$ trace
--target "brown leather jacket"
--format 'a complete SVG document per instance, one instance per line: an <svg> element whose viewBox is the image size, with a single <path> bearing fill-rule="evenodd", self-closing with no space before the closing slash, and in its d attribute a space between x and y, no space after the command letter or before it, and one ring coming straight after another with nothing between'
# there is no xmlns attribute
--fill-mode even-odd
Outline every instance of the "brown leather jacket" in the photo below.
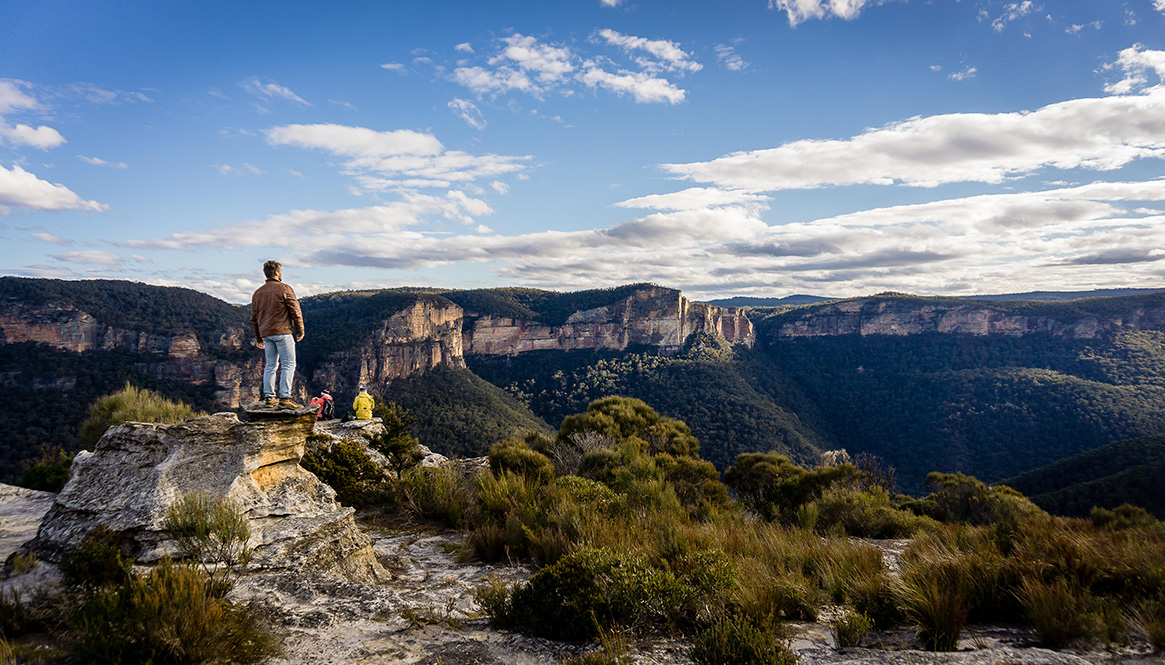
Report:
<svg viewBox="0 0 1165 665"><path fill-rule="evenodd" d="M297 337L304 335L304 323L299 303L292 288L278 280L268 279L265 284L253 293L251 308L251 319L258 339L268 336L283 334L293 334Z"/></svg>

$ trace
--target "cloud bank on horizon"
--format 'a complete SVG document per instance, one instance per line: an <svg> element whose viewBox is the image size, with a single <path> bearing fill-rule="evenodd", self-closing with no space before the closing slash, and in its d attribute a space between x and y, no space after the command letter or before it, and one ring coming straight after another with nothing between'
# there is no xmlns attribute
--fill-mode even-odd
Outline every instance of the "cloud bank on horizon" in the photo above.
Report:
<svg viewBox="0 0 1165 665"><path fill-rule="evenodd" d="M458 287L517 285L569 290L652 280L704 298L805 292L846 296L888 290L928 293L973 293L1165 285L1165 39L1147 40L1145 30L1165 25L1165 2L1146 0L1115 16L1059 15L1039 3L979 0L962 11L900 0L772 0L757 9L788 21L768 24L800 47L852 40L815 29L834 19L858 35L869 12L894 12L937 24L962 17L961 30L980 29L978 59L1040 39L1077 51L1089 39L1092 66L1046 76L1056 57L1006 80L1012 59L969 64L967 52L940 54L937 42L917 45L932 58L886 74L884 98L867 79L897 54L836 51L833 59L793 61L751 31L762 12L725 26L695 15L671 24L674 35L646 31L662 9L610 0L589 1L594 11L541 17L520 29L516 16L494 15L490 33L468 27L414 36L418 43L386 57L361 50L359 83L331 73L316 81L254 53L212 88L174 94L144 72L118 89L22 71L0 82L0 236L6 239L4 274L67 278L124 278L194 287L234 302L245 302L256 285L252 267L277 256L301 294L418 283ZM908 70L912 81L947 94L906 98L893 80ZM815 107L795 93L808 85L823 95L867 102ZM214 125L214 139L182 140L181 132ZM181 110L195 120L151 133ZM1041 83L1039 94L1010 95L1030 84ZM370 94L364 75L389 92Z"/></svg>

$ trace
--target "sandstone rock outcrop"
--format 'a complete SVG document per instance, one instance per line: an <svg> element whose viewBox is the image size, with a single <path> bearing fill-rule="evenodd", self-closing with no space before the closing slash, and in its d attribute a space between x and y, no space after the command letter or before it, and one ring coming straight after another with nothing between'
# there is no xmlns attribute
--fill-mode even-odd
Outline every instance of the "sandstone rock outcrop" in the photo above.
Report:
<svg viewBox="0 0 1165 665"><path fill-rule="evenodd" d="M35 539L25 545L25 549L54 562L82 541L98 523L123 535L123 544L140 563L151 563L175 550L162 525L168 507L188 492L203 492L232 499L249 519L254 555L251 566L258 569L309 568L361 581L374 581L387 577L371 550L368 538L354 525L353 510L336 503L334 491L298 465L315 420L313 409L269 414L258 422L242 422L232 413L222 413L173 424L127 423L111 428L91 453L80 452L74 462L71 477L42 522Z"/></svg>
<svg viewBox="0 0 1165 665"><path fill-rule="evenodd" d="M1070 320L1062 320L1046 316L1017 314L994 309L984 303L950 304L914 303L907 300L877 299L853 299L810 308L800 317L784 323L777 329L777 336L785 338L848 335L912 335L930 333L1018 336L1037 333L1080 339L1091 339L1104 332L1116 329L1159 329L1165 326L1165 307L1135 307L1108 317L1083 316Z"/></svg>
<svg viewBox="0 0 1165 665"><path fill-rule="evenodd" d="M388 317L363 345L333 353L313 374L313 380L317 385L329 387L334 394L355 395L360 384L382 385L394 379L423 373L442 364L464 367L462 330L463 312L459 306L442 298L421 298L411 306Z"/></svg>
<svg viewBox="0 0 1165 665"><path fill-rule="evenodd" d="M486 315L478 319L466 333L466 354L509 355L538 350L608 349L622 350L635 345L648 345L671 351L681 348L691 336L698 333L723 335L727 340L751 346L755 338L752 324L742 310L735 308L723 308L689 301L677 290L660 287L646 287L613 305L576 312L570 316L562 326L548 326L532 322Z"/></svg>

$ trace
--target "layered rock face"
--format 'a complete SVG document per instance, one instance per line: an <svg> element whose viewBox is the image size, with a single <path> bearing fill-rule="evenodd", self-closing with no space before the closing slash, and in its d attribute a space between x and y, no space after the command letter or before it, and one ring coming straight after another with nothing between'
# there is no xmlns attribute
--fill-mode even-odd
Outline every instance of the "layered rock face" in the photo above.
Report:
<svg viewBox="0 0 1165 665"><path fill-rule="evenodd" d="M34 538L23 548L53 562L80 543L99 524L120 533L138 563L152 563L175 550L162 526L168 507L187 493L200 492L233 500L249 519L253 552L252 568L271 569L307 567L358 581L377 581L387 576L372 554L368 538L355 526L352 509L337 504L334 491L298 465L316 417L310 409L271 414L265 422L241 422L235 414L221 413L173 425L128 423L111 428L99 442L94 453L80 452L73 463L71 479L55 500Z"/></svg>
<svg viewBox="0 0 1165 665"><path fill-rule="evenodd" d="M330 387L334 394L354 395L359 384L382 385L394 379L423 373L442 364L464 367L462 326L464 311L458 306L446 300L420 299L408 308L389 317L364 345L334 353L313 374L313 380L317 385Z"/></svg>
<svg viewBox="0 0 1165 665"><path fill-rule="evenodd" d="M688 301L679 291L660 287L643 288L615 305L576 312L561 326L548 326L526 321L490 316L480 317L466 333L466 352L471 354L508 355L539 350L609 349L622 350L635 345L650 345L669 350L681 349L690 336L699 333L723 335L727 340L751 346L755 339L752 323L740 309L724 308Z"/></svg>
<svg viewBox="0 0 1165 665"><path fill-rule="evenodd" d="M260 352L245 360L233 362L207 357L194 331L177 331L167 336L104 326L87 313L65 303L48 303L37 307L15 302L0 304L0 343L38 342L66 351L81 352L100 350L121 350L151 355L151 361L139 365L140 369L159 379L174 380L201 386L210 385L215 388L215 402L221 408L233 409L261 398L261 383L264 361ZM215 344L225 349L237 350L250 343L251 332L234 327L214 333ZM302 401L306 394L304 378L297 373L294 396Z"/></svg>
<svg viewBox="0 0 1165 665"><path fill-rule="evenodd" d="M1037 333L1081 339L1091 339L1104 332L1115 329L1159 329L1165 326L1165 308L1140 307L1103 319L1089 316L1069 321L1061 321L1047 316L1027 316L1003 312L979 305L915 305L899 301L856 299L815 308L800 318L780 326L776 335L787 338L850 335L912 335L933 332L959 334L1016 336Z"/></svg>

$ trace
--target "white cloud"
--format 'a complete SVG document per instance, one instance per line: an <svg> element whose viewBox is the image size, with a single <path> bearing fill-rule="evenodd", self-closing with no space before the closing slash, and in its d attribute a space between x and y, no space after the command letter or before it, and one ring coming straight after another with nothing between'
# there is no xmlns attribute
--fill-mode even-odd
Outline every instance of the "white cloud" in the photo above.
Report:
<svg viewBox="0 0 1165 665"><path fill-rule="evenodd" d="M865 132L848 140L800 140L770 149L735 153L707 162L662 165L665 170L681 178L731 189L767 191L859 184L899 184L924 187L956 182L998 183L1045 168L1113 170L1138 159L1165 157L1165 87L1156 87L1142 95L1070 100L1027 112L992 114L953 114L914 118Z"/></svg>
<svg viewBox="0 0 1165 665"><path fill-rule="evenodd" d="M948 75L948 79L956 81L963 81L963 80L976 77L977 72L977 68L973 67L967 67L963 70L958 72L953 72Z"/></svg>
<svg viewBox="0 0 1165 665"><path fill-rule="evenodd" d="M472 54L475 52L472 46L467 42L462 43L458 44L454 47L456 51L463 53Z"/></svg>
<svg viewBox="0 0 1165 665"><path fill-rule="evenodd" d="M510 189L509 185L503 182L499 181L492 181L490 185L498 194L505 195L509 193Z"/></svg>
<svg viewBox="0 0 1165 665"><path fill-rule="evenodd" d="M752 204L762 205L771 199L767 196L739 191L734 191L712 188L690 188L675 193L651 195L630 199L614 204L617 207L679 211L704 209L729 205Z"/></svg>
<svg viewBox="0 0 1165 665"><path fill-rule="evenodd" d="M36 128L22 124L8 125L0 117L0 142L6 141L16 145L23 145L43 150L47 150L58 146L66 142L64 138L57 130L43 125Z"/></svg>
<svg viewBox="0 0 1165 665"><path fill-rule="evenodd" d="M86 163L96 166L108 167L122 169L128 168L128 164L124 162L109 162L99 158L77 155L77 158Z"/></svg>
<svg viewBox="0 0 1165 665"><path fill-rule="evenodd" d="M335 125L289 125L265 130L269 143L325 150L338 156L350 158L344 165L344 173L353 176L363 191L378 191L427 187L449 187L455 184L522 171L529 156L473 155L460 151L446 151L434 136L409 130L401 130L380 132L366 128Z"/></svg>
<svg viewBox="0 0 1165 665"><path fill-rule="evenodd" d="M254 76L239 83L246 91L254 96L268 100L279 99L290 101L303 106L312 106L310 103L300 97L290 89L272 81L265 83L261 82L257 76Z"/></svg>
<svg viewBox="0 0 1165 665"><path fill-rule="evenodd" d="M1121 51L1116 62L1104 65L1103 69L1108 70L1119 69L1124 72L1124 78L1117 82L1105 86L1105 91L1114 94L1127 94L1149 85L1149 74L1154 73L1158 80L1158 84L1165 82L1165 51L1147 50L1140 43Z"/></svg>
<svg viewBox="0 0 1165 665"><path fill-rule="evenodd" d="M506 45L498 55L489 60L489 64L496 66L505 62L514 62L524 72L533 72L541 84L553 83L561 80L576 69L573 63L574 57L569 48L539 43L536 38L519 34L500 39Z"/></svg>
<svg viewBox="0 0 1165 665"><path fill-rule="evenodd" d="M433 135L410 130L378 131L366 128L333 124L320 124L306 125L297 124L270 128L264 132L271 145L288 145L305 148L321 149L339 155L354 157L383 157L399 155L431 155L440 153L444 148Z"/></svg>
<svg viewBox="0 0 1165 665"><path fill-rule="evenodd" d="M53 255L53 257L64 262L81 264L94 265L114 266L120 264L122 261L121 257L115 253L102 250L81 250Z"/></svg>
<svg viewBox="0 0 1165 665"><path fill-rule="evenodd" d="M723 44L717 44L714 48L717 57L723 64L725 68L731 71L740 71L748 67L751 63L744 61L740 55L735 52L735 47Z"/></svg>
<svg viewBox="0 0 1165 665"><path fill-rule="evenodd" d="M506 67L495 70L488 70L478 66L472 67L460 67L454 70L453 80L473 92L479 94L505 93L514 90L525 92L541 92L525 73Z"/></svg>
<svg viewBox="0 0 1165 665"><path fill-rule="evenodd" d="M1002 14L991 21L992 28L997 32L1002 32L1006 25L1015 21L1036 11L1040 11L1042 7L1037 5L1031 0L1023 0L1019 2L1008 3L1004 6ZM989 16L984 11L979 16L989 18Z"/></svg>
<svg viewBox="0 0 1165 665"><path fill-rule="evenodd" d="M1161 13L1165 14L1165 0L1152 0L1154 8Z"/></svg>
<svg viewBox="0 0 1165 665"><path fill-rule="evenodd" d="M600 87L620 95L629 94L639 103L655 103L664 102L676 105L684 100L686 92L665 79L654 77L647 73L623 71L616 73L609 72L596 66L591 66L580 77L581 81L592 88Z"/></svg>
<svg viewBox="0 0 1165 665"><path fill-rule="evenodd" d="M621 4L622 0L600 0L600 5L607 7L616 7Z"/></svg>
<svg viewBox="0 0 1165 665"><path fill-rule="evenodd" d="M406 66L400 63L386 63L379 66L386 70L390 71L394 71L403 75L407 73Z"/></svg>
<svg viewBox="0 0 1165 665"><path fill-rule="evenodd" d="M773 9L786 12L791 27L809 19L821 19L833 16L846 20L856 19L866 5L880 5L887 0L769 0L769 9Z"/></svg>
<svg viewBox="0 0 1165 665"><path fill-rule="evenodd" d="M610 29L602 29L597 34L609 44L620 47L626 52L644 51L654 59L639 58L635 61L647 71L666 71L696 72L702 69L702 65L692 60L690 54L682 50L677 43L667 40L650 40L645 38L626 35Z"/></svg>
<svg viewBox="0 0 1165 665"><path fill-rule="evenodd" d="M142 102L147 103L152 103L153 99L141 92L106 89L96 85L87 83L79 83L68 86L68 90L71 94L80 97L93 104L100 105L117 105Z"/></svg>
<svg viewBox="0 0 1165 665"><path fill-rule="evenodd" d="M0 165L0 214L9 214L11 208L18 208L35 211L51 211L70 210L100 212L108 210L109 206L98 202L85 200L64 186L41 180L17 165L10 170Z"/></svg>
<svg viewBox="0 0 1165 665"><path fill-rule="evenodd" d="M30 236L37 240L51 244L62 245L68 245L73 242L65 238L44 232L30 232Z"/></svg>
<svg viewBox="0 0 1165 665"><path fill-rule="evenodd" d="M222 175L262 175L264 172L256 166L245 162L243 165L237 167L229 165L213 165Z"/></svg>
<svg viewBox="0 0 1165 665"><path fill-rule="evenodd" d="M43 108L41 104L33 97L23 90L31 88L31 83L15 79L0 79L0 115L12 111L35 111Z"/></svg>
<svg viewBox="0 0 1165 665"><path fill-rule="evenodd" d="M481 130L485 128L487 123L476 105L467 100L456 98L447 104L448 108L472 127L476 129Z"/></svg>

